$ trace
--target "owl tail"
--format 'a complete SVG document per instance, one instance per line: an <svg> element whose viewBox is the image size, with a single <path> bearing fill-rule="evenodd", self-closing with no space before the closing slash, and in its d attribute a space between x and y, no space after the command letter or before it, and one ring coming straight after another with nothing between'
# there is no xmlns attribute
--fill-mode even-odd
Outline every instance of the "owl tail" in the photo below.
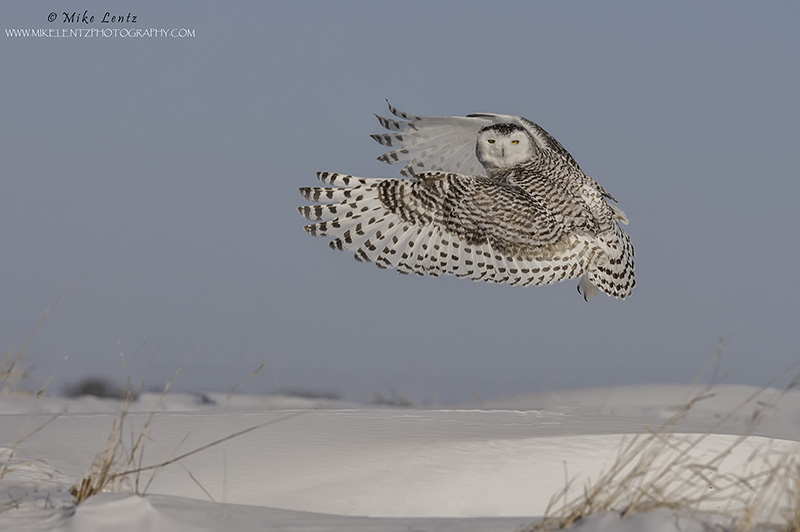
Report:
<svg viewBox="0 0 800 532"><path fill-rule="evenodd" d="M635 285L634 262L634 250L628 235L615 223L611 232L598 238L601 252L590 264L586 274L579 284L578 289L587 300L595 295L598 289L612 297L624 299L630 295Z"/></svg>

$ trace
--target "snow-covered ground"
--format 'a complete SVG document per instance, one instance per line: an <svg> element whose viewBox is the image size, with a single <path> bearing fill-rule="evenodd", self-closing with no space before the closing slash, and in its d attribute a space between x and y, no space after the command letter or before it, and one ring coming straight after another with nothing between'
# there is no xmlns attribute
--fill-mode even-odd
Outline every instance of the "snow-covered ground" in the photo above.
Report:
<svg viewBox="0 0 800 532"><path fill-rule="evenodd" d="M96 454L105 448L121 402L91 398L68 399L7 394L0 396L0 466L8 465L0 480L0 530L96 531L311 530L430 531L515 531L541 521L552 498L567 488L567 499L579 498L584 488L614 466L622 448L638 434L661 425L685 405L693 390L683 386L640 386L549 393L445 409L393 408L302 398L238 395L225 402L223 395L145 394L131 405L122 432L127 448L147 423L143 458L132 467L156 464L251 428L246 432L163 467L129 476L116 492L101 493L74 507L68 489L86 475ZM716 386L711 397L696 403L683 418L671 443L690 442L679 468L713 463L705 472L709 493L722 489L717 479L738 478L797 454L800 437L800 392L788 392L773 406L777 391L769 390L739 408L758 389L744 386ZM578 522L577 528L587 531L630 530L702 530L710 523L727 526L731 518L740 515L738 497L757 492L766 477L762 475L736 491L722 491L696 508L662 509L620 517L618 512L599 513ZM748 435L718 462L712 462L743 434ZM780 509L771 509L759 519L779 518ZM550 514L564 507L559 501Z"/></svg>

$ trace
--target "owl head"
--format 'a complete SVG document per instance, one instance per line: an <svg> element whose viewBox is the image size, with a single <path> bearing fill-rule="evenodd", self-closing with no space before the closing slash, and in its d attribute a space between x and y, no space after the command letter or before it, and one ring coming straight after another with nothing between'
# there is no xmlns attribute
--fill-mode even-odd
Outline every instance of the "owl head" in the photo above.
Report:
<svg viewBox="0 0 800 532"><path fill-rule="evenodd" d="M509 123L499 123L483 127L478 134L476 149L476 154L478 159L490 176L498 169L509 168L531 160L534 155L535 146L532 136L520 125Z"/></svg>

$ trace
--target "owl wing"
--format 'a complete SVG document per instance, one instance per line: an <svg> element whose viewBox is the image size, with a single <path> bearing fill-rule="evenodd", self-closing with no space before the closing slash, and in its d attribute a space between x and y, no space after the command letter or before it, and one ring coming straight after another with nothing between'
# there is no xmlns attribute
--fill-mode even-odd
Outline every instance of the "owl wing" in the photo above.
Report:
<svg viewBox="0 0 800 532"><path fill-rule="evenodd" d="M304 228L311 236L332 237L330 248L353 251L357 260L374 263L381 268L395 268L400 272L437 276L443 273L468 278L515 285L548 284L576 277L584 273L586 261L592 252L590 239L579 234L565 232L559 221L540 203L517 187L497 183L486 178L439 172L415 174L415 180L362 178L322 171L317 178L332 187L309 187L299 189L304 198L320 204L298 207L300 214L316 222Z"/></svg>
<svg viewBox="0 0 800 532"><path fill-rule="evenodd" d="M579 168L576 161L558 141L537 124L524 118L516 116L490 113L471 114L464 117L431 117L411 115L398 110L389 103L389 111L400 120L375 115L379 122L389 133L370 135L373 139L382 145L393 149L377 158L388 164L405 163L401 174L409 177L421 172L455 172L463 175L486 176L486 172L476 156L476 143L479 130L485 126L498 123L513 123L524 127L531 135L540 148L557 154L564 159L566 163Z"/></svg>

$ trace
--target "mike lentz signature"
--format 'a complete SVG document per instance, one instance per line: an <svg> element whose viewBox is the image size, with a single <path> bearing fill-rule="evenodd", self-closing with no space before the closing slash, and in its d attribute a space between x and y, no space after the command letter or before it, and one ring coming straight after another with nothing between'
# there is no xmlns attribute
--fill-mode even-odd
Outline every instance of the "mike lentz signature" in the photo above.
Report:
<svg viewBox="0 0 800 532"><path fill-rule="evenodd" d="M86 9L82 14L78 12L63 12L63 23L79 23L90 24L95 22L95 16L90 14ZM103 15L99 22L104 24L115 23L137 23L137 16L131 13L123 14L112 14L107 11ZM48 17L48 22L55 22L58 18L58 14L52 11Z"/></svg>

